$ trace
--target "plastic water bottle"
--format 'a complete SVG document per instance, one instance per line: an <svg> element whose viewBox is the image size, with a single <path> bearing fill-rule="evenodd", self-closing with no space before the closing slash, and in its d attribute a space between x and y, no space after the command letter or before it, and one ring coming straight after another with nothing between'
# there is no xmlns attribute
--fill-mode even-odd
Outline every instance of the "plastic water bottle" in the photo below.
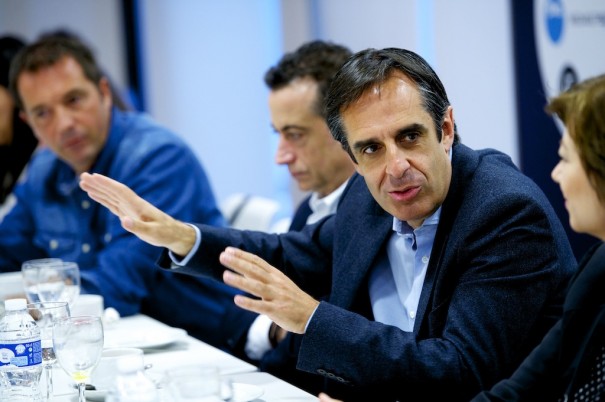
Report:
<svg viewBox="0 0 605 402"><path fill-rule="evenodd" d="M150 378L145 375L143 361L140 356L125 356L116 362L118 375L112 388L109 392L106 398L106 402L159 402L159 395L155 384Z"/></svg>
<svg viewBox="0 0 605 402"><path fill-rule="evenodd" d="M0 321L0 384L1 388L0 395L0 401L42 401L39 384L42 371L42 355L40 330L27 311L27 303L25 299L10 299L5 301L5 314Z"/></svg>

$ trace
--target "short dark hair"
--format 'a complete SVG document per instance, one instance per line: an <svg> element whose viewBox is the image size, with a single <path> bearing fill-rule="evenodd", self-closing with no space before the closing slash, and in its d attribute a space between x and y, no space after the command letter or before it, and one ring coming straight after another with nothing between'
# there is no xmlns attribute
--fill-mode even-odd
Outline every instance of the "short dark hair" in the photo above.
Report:
<svg viewBox="0 0 605 402"><path fill-rule="evenodd" d="M7 88L8 84L9 71L11 62L20 49L21 49L26 45L21 39L11 35L7 35L0 38L0 86Z"/></svg>
<svg viewBox="0 0 605 402"><path fill-rule="evenodd" d="M556 114L565 125L571 138L577 149L584 170L600 201L605 204L605 74L580 82L551 100L546 107L547 112Z"/></svg>
<svg viewBox="0 0 605 402"><path fill-rule="evenodd" d="M329 85L335 74L353 53L344 46L328 42L316 40L302 45L298 49L293 52L287 53L279 60L277 64L269 69L266 73L264 79L267 86L272 90L276 90L286 86L296 79L306 77L312 78L318 85L318 90L320 97L316 105L317 114L323 117L326 117L325 104L325 100Z"/></svg>
<svg viewBox="0 0 605 402"><path fill-rule="evenodd" d="M431 115L437 132L438 139L441 140L441 127L447 109L450 105L444 86L435 72L422 57L409 50L394 48L379 49L367 49L359 52L352 56L336 75L332 81L327 94L327 117L328 125L334 138L341 143L343 147L354 160L341 118L341 113L349 106L356 101L369 89L386 81L397 71L401 72L411 79L417 86L423 101L425 110ZM454 144L460 141L456 126L454 124Z"/></svg>
<svg viewBox="0 0 605 402"><path fill-rule="evenodd" d="M36 72L43 68L51 66L55 64L65 57L72 57L81 67L86 78L98 86L103 75L96 61L92 50L74 35L71 35L63 31L42 34L39 39L33 43L23 48L15 57L11 65L9 77L9 88L19 108L23 109L23 104L17 88L17 80L21 73L26 72Z"/></svg>

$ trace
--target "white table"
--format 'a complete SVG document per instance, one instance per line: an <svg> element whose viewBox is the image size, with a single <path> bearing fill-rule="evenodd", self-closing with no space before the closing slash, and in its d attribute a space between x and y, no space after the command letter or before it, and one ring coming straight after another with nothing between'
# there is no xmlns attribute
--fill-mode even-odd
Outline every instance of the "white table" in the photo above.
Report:
<svg viewBox="0 0 605 402"><path fill-rule="evenodd" d="M150 376L158 375L169 368L199 363L218 367L221 375L235 383L249 384L261 387L264 391L263 395L254 401L258 402L297 401L317 401L317 397L309 394L298 388L267 373L258 372L256 367L231 355L189 336L184 336L177 341L166 346L153 349L144 349L144 358L146 365L151 363L152 367L149 371ZM112 332L121 334L125 331L139 332L167 331L171 328L149 317L141 315L123 318L117 322L106 327L106 339L111 338ZM53 374L55 390L52 402L72 402L76 400L76 392L73 388L73 383L60 367L56 366L53 370ZM42 378L41 385L45 384L46 379Z"/></svg>

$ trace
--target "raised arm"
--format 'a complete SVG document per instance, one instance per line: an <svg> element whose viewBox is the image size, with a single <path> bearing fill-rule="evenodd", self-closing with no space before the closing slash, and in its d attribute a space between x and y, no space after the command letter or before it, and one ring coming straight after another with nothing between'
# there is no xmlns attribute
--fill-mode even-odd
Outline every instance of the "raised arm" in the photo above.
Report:
<svg viewBox="0 0 605 402"><path fill-rule="evenodd" d="M225 271L224 281L229 285L257 296L259 300L237 295L235 301L238 306L257 313L264 313L284 329L298 333L304 333L306 323L319 303L299 288L282 273L257 256L229 247L220 257L221 263L236 272ZM103 175L83 173L81 177L80 186L94 200L106 207L119 218L124 229L134 234L144 241L153 245L168 248L174 253L183 256L189 253L195 242L195 231L191 226L172 218L140 197L125 185Z"/></svg>
<svg viewBox="0 0 605 402"><path fill-rule="evenodd" d="M195 242L195 230L190 226L171 217L140 197L127 186L108 177L98 174L83 173L80 177L80 187L94 200L106 207L114 214L119 217L123 228L151 245L167 248L177 255L183 256L189 253Z"/></svg>

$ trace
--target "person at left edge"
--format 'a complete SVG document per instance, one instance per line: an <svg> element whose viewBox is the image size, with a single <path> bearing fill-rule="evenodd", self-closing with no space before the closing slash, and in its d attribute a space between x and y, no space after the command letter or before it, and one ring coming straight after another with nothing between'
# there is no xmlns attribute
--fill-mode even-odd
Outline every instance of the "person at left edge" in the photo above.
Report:
<svg viewBox="0 0 605 402"><path fill-rule="evenodd" d="M25 48L18 54L11 65L10 88L23 117L31 126L35 135L48 146L36 154L28 169L28 178L13 191L18 201L0 225L0 268L5 271L18 271L23 261L36 258L55 257L77 262L81 266L82 292L102 294L106 307L115 307L123 317L141 312L172 326L183 328L191 335L215 345L220 345L219 321L227 303L231 303L234 291L221 283L163 272L154 265L159 250L143 242L122 228L118 219L92 200L78 187L81 172L98 172L128 183L158 206L168 209L179 219L203 221L211 225L221 226L225 224L202 166L188 147L179 137L141 113L122 112L113 105L110 87L107 79L101 72L90 49L75 37L47 34Z"/></svg>
<svg viewBox="0 0 605 402"><path fill-rule="evenodd" d="M0 222L5 211L9 209L13 199L10 195L19 178L23 173L28 162L36 149L38 142L31 129L19 116L19 111L16 107L8 89L8 79L10 63L18 51L25 46L24 41L14 36L8 35L0 38Z"/></svg>
<svg viewBox="0 0 605 402"><path fill-rule="evenodd" d="M27 171L26 166L39 145L38 140L27 123L19 116L20 112L13 99L8 88L9 70L12 59L26 44L21 38L11 35L7 35L0 38L0 221L12 207L15 199L11 192L20 179L25 176ZM117 91L112 90L112 101L114 106L121 110L129 109L128 104L122 99ZM70 32L65 30L54 31L49 35L74 35Z"/></svg>

